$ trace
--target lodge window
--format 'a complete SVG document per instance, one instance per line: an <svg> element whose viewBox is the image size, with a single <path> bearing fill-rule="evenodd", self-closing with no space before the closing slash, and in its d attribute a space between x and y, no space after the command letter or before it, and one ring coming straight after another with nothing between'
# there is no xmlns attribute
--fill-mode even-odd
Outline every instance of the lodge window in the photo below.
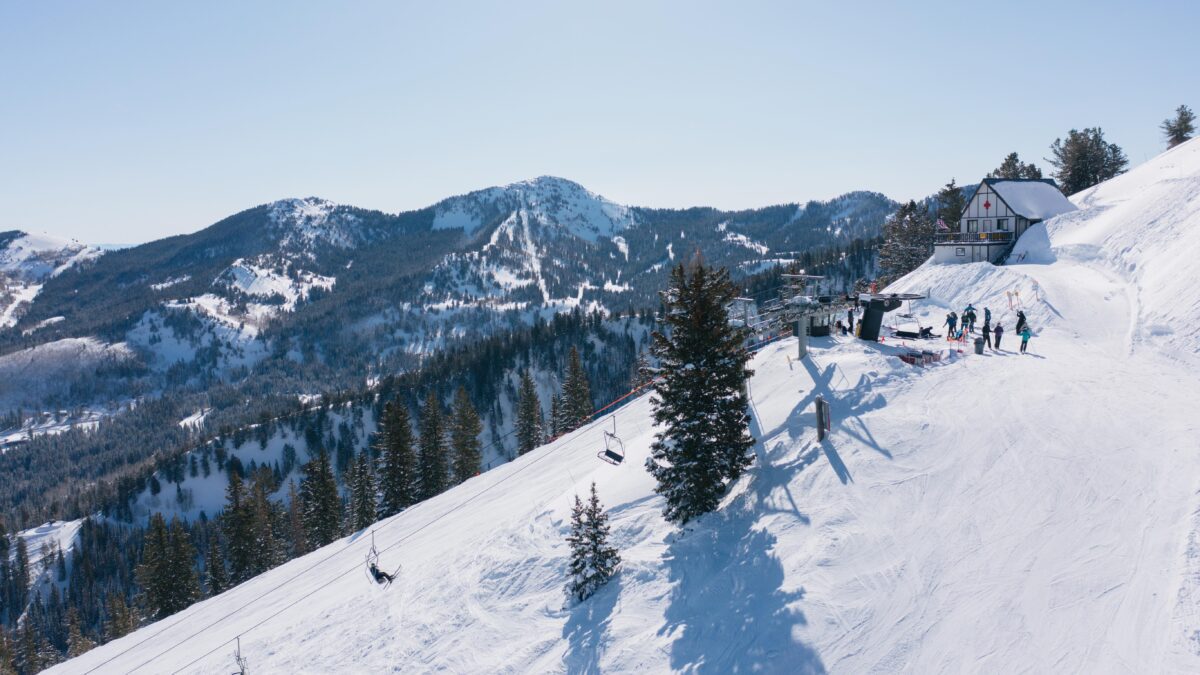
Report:
<svg viewBox="0 0 1200 675"><path fill-rule="evenodd" d="M963 247L958 247L954 250L956 250L956 256L964 256L966 255L965 248Z"/></svg>
<svg viewBox="0 0 1200 675"><path fill-rule="evenodd" d="M1000 218L1002 219L997 219L996 223L998 231L1008 231L1009 227L1007 218Z"/></svg>
<svg viewBox="0 0 1200 675"><path fill-rule="evenodd" d="M992 219L988 219L984 221L984 230L982 231L992 231Z"/></svg>
<svg viewBox="0 0 1200 675"><path fill-rule="evenodd" d="M978 221L970 218L967 222L967 230L969 233L978 232Z"/></svg>

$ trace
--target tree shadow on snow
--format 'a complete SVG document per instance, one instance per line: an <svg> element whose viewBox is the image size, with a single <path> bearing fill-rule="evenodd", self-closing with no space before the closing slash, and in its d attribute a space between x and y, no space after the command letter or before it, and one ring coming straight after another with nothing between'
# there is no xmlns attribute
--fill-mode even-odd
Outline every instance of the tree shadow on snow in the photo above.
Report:
<svg viewBox="0 0 1200 675"><path fill-rule="evenodd" d="M803 590L785 591L782 587L785 577L782 564L773 553L777 538L767 530L753 529L755 514L743 511L714 513L702 519L703 526L672 541L665 558L673 588L659 634L674 636L669 653L671 669L697 673L785 673L796 674L825 673L825 666L816 651L796 638L795 629L806 624L804 614L793 606L803 598Z"/></svg>
<svg viewBox="0 0 1200 675"><path fill-rule="evenodd" d="M568 643L568 651L564 658L564 665L568 673L583 675L601 674L599 662L605 646L608 641L607 633L613 612L618 603L623 576L619 573L590 598L575 605L571 610L570 616L563 629L563 637Z"/></svg>

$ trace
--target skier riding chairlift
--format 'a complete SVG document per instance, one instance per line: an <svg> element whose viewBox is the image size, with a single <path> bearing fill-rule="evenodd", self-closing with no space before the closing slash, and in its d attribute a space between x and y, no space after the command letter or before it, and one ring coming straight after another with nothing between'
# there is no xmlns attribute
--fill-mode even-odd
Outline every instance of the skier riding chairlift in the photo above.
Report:
<svg viewBox="0 0 1200 675"><path fill-rule="evenodd" d="M600 459L615 466L620 465L623 461L625 457L625 451L623 443L620 438L616 435L616 421L615 414L612 418L613 424L613 432L603 431L605 448L597 454Z"/></svg>
<svg viewBox="0 0 1200 675"><path fill-rule="evenodd" d="M374 539L374 532L372 529L372 542L370 550L366 557L368 571L372 578L375 582L382 585L387 589L395 579L399 571L399 567L393 572L389 573L379 568L379 554L375 546Z"/></svg>

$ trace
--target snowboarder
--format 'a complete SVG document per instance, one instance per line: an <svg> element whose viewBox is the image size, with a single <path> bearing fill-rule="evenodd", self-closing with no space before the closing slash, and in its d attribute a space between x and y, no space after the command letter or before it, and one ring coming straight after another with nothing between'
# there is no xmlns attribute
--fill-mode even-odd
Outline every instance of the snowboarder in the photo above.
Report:
<svg viewBox="0 0 1200 675"><path fill-rule="evenodd" d="M1000 344L1001 340L1004 330L1001 324L997 324L997 325L993 331L994 337L994 349L999 352L1000 349Z"/></svg>
<svg viewBox="0 0 1200 675"><path fill-rule="evenodd" d="M1027 325L1027 320L1022 310L1017 310L1017 319L1016 330L1018 334L1022 333L1024 329Z"/></svg>
<svg viewBox="0 0 1200 675"><path fill-rule="evenodd" d="M946 319L944 325L948 327L948 336L953 336L957 323L957 318L956 313L952 311L946 315Z"/></svg>
<svg viewBox="0 0 1200 675"><path fill-rule="evenodd" d="M982 327L982 336L987 347L991 348L992 344L991 339L991 333L992 331L989 323L986 319Z"/></svg>
<svg viewBox="0 0 1200 675"><path fill-rule="evenodd" d="M377 583L384 584L391 584L394 580L394 575L388 573L379 569L376 563L372 562L369 565L369 571Z"/></svg>
<svg viewBox="0 0 1200 675"><path fill-rule="evenodd" d="M1022 338L1021 346L1020 347L1020 351L1022 354L1026 353L1027 347L1032 334L1028 325L1026 325L1023 330L1018 333Z"/></svg>

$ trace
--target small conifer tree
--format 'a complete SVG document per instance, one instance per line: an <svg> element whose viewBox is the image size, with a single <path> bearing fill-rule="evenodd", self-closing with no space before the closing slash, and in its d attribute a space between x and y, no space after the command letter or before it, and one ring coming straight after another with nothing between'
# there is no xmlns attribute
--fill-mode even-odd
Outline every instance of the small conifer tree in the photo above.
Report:
<svg viewBox="0 0 1200 675"><path fill-rule="evenodd" d="M616 548L609 543L610 529L608 517L599 501L595 481L591 486L589 501L585 505L576 494L571 519L571 527L567 537L570 553L568 565L568 583L565 590L568 596L577 601L586 600L615 575L620 563L620 557Z"/></svg>

